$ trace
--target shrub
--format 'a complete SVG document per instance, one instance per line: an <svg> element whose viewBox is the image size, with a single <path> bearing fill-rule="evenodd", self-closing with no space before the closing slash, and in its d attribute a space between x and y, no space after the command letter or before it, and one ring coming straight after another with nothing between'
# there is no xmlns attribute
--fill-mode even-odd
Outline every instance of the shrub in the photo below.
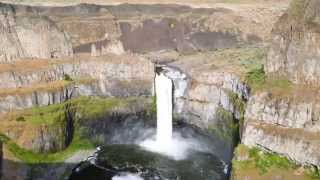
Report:
<svg viewBox="0 0 320 180"><path fill-rule="evenodd" d="M262 87L266 81L266 75L263 67L260 68L256 69L255 69L247 73L246 77L246 81L249 86L253 89L260 89L260 87Z"/></svg>
<svg viewBox="0 0 320 180"><path fill-rule="evenodd" d="M69 76L71 75L65 74L63 76L63 80L68 81L73 81L73 79Z"/></svg>
<svg viewBox="0 0 320 180"><path fill-rule="evenodd" d="M272 167L274 167L286 169L292 168L296 165L289 161L286 157L283 157L276 154L271 153L262 151L257 148L253 148L249 150L249 156L254 159L256 166L260 171L262 174L268 172L268 170Z"/></svg>
<svg viewBox="0 0 320 180"><path fill-rule="evenodd" d="M26 119L22 116L20 116L16 118L16 121L20 122L24 122L25 120Z"/></svg>

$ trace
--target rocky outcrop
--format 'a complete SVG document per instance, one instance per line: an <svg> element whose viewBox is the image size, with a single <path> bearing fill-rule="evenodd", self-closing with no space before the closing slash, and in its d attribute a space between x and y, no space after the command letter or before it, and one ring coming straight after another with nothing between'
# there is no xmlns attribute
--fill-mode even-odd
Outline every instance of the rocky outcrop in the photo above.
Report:
<svg viewBox="0 0 320 180"><path fill-rule="evenodd" d="M173 80L174 84L174 110L178 118L181 117L190 123L199 126L197 127L207 128L218 123L219 109L222 108L229 112L233 113L235 117L239 119L243 110L235 101L239 100L239 102L244 101L249 97L249 89L237 74L214 71L216 72L208 71L199 72L191 71L187 71L183 66L179 66L177 63L172 63L173 68L167 67L165 69L165 74ZM177 66L183 69L177 69L173 66Z"/></svg>
<svg viewBox="0 0 320 180"><path fill-rule="evenodd" d="M45 106L64 102L69 99L75 97L75 95L73 95L74 91L74 86L69 86L63 87L63 86L56 89L49 89L39 90L35 89L30 91L25 94L21 94L17 93L15 94L11 94L4 96L0 97L0 113L7 112L29 108L36 106Z"/></svg>
<svg viewBox="0 0 320 180"><path fill-rule="evenodd" d="M1 25L0 32L1 30L0 36L2 40L0 44L0 62L8 62L12 60L13 59L25 56L25 53L23 48L19 42L14 26L15 24L15 20L13 10L10 6L4 6L0 8L0 27Z"/></svg>
<svg viewBox="0 0 320 180"><path fill-rule="evenodd" d="M247 121L245 127L242 142L250 147L257 146L268 151L274 152L280 154L289 158L301 164L311 164L319 167L320 163L320 155L318 150L320 141L320 136L319 132L315 133L308 132L302 129L284 127L272 124L251 121Z"/></svg>
<svg viewBox="0 0 320 180"><path fill-rule="evenodd" d="M282 16L273 31L273 39L267 62L265 67L268 73L274 73L287 76L295 83L300 83L307 84L311 86L318 86L319 84L320 75L318 70L320 66L319 63L320 55L319 51L320 47L319 45L320 37L319 32L320 26L319 17L320 19L319 11L320 3L316 0L308 0L304 1L293 1L291 6L286 14Z"/></svg>
<svg viewBox="0 0 320 180"><path fill-rule="evenodd" d="M319 18L319 9L320 5L319 1L313 0L300 1L292 1L291 5L286 14L283 15L277 23L273 31L273 39L265 66L266 71L270 79L277 79L279 76L287 78L292 81L295 85L285 86L274 84L272 88L263 89L251 96L247 105L245 116L245 123L242 138L243 143L250 146L258 146L267 150L281 154L301 164L311 164L320 167L320 155L317 149L319 149L320 131L319 92L317 87L319 86L319 62L320 56L319 51L320 47L319 44L320 40L319 31L320 27Z"/></svg>
<svg viewBox="0 0 320 180"><path fill-rule="evenodd" d="M23 128L24 130L17 139L16 141L19 146L29 150L31 150L38 153L51 153L60 151L65 149L69 144L66 143L67 135L68 130L66 129L67 125L67 122L64 118L62 113L61 119L61 123L59 124L42 125L38 126L27 125L27 126Z"/></svg>
<svg viewBox="0 0 320 180"><path fill-rule="evenodd" d="M80 135L92 140L93 141L99 141L99 138L105 136L107 142L107 134L106 129L113 128L111 124L112 123L118 124L120 120L124 120L128 118L135 118L133 119L144 118L150 115L150 108L151 98L136 97L116 99L117 98L112 98L106 99L94 97L82 97L57 105L52 105L48 107L40 107L32 109L21 110L6 114L1 114L2 125L0 128L0 132L10 138L15 143L21 147L37 153L48 153L59 152L69 146L75 136L79 137ZM79 102L86 103L98 103L95 105L89 105L79 104ZM90 108L97 108L94 110L88 109Z"/></svg>
<svg viewBox="0 0 320 180"><path fill-rule="evenodd" d="M242 137L242 142L249 146L257 146L286 156L299 163L320 166L320 155L318 151L320 139L319 104L316 96L313 96L310 100L305 97L289 96L275 96L270 93L264 92L252 96L248 102L245 117L245 125ZM307 92L308 94L312 94L311 92Z"/></svg>
<svg viewBox="0 0 320 180"><path fill-rule="evenodd" d="M48 64L37 69L28 70L20 72L13 68L11 72L6 72L0 73L0 79L4 78L0 83L0 87L5 88L0 96L0 112L7 112L16 109L22 109L37 106L42 106L64 102L69 99L80 96L89 96L122 97L135 96L152 95L154 72L154 65L148 60L144 58L132 55L126 55L120 56L108 55L95 58L88 56L75 58L80 61L73 59L64 63L58 63ZM67 81L62 81L68 75L71 79ZM34 65L34 61L26 62Z"/></svg>
<svg viewBox="0 0 320 180"><path fill-rule="evenodd" d="M113 52L117 54L123 53L123 50L140 53L170 49L185 53L235 47L245 44L261 43L270 39L270 34L273 24L276 20L283 12L285 8L279 7L275 8L271 7L241 6L237 8L230 6L219 6L212 8L203 8L199 9L186 6L172 5L134 5L126 4L115 6L109 6L84 4L80 4L75 6L53 7L34 7L19 5L10 6L16 11L19 16L26 16L33 17L36 15L43 17L49 17L59 28L67 33L70 37L70 41L76 53L91 53L95 56L104 54L107 52Z"/></svg>
<svg viewBox="0 0 320 180"><path fill-rule="evenodd" d="M48 18L39 16L32 16L30 17L26 16L22 17L18 16L16 18L16 23L15 27L19 41L25 53L25 57L38 58L57 58L67 56L72 56L73 54L72 45L68 36L56 26L56 24Z"/></svg>
<svg viewBox="0 0 320 180"><path fill-rule="evenodd" d="M219 76L221 73L214 73L210 74L205 74L213 78L206 79L210 81L208 81L199 77L195 77L196 80L193 80L185 96L176 101L182 104L181 113L191 117L196 125L205 128L212 126L217 123L217 113L220 107L234 114L237 119L240 119L241 113L243 107L239 107L236 103L234 98L239 98L239 101L245 101L248 94L248 87L236 76L231 74Z"/></svg>
<svg viewBox="0 0 320 180"><path fill-rule="evenodd" d="M288 97L272 97L271 93L263 92L265 93L258 94L251 97L247 105L246 114L246 118L260 121L263 123L267 123L289 128L300 128L306 130L304 131L316 132L320 131L320 116L319 108L320 104L317 102L317 98L315 97L311 100L299 100Z"/></svg>
<svg viewBox="0 0 320 180"><path fill-rule="evenodd" d="M4 41L0 45L0 61L1 63L14 61L18 58L32 57L33 58L53 58L65 56L71 56L73 53L72 46L68 39L67 35L63 32L58 29L54 22L47 18L42 17L35 15L30 17L22 16L16 16L14 7L10 5L1 4L0 11L1 16L0 20L1 32L1 37Z"/></svg>

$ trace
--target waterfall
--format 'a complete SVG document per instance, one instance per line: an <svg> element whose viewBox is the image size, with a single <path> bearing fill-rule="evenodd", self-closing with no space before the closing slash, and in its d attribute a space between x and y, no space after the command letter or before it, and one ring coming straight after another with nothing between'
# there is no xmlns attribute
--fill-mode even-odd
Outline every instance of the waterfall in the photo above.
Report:
<svg viewBox="0 0 320 180"><path fill-rule="evenodd" d="M173 97L172 99L173 89L172 80L167 77L164 74L160 73L156 75L155 82L156 100L157 98L156 104L157 102L157 130L156 141L160 144L165 145L170 143L172 139L172 107L173 107L172 103Z"/></svg>
<svg viewBox="0 0 320 180"><path fill-rule="evenodd" d="M156 71L155 84L155 88L157 108L157 124L156 135L142 140L139 144L142 147L148 150L166 155L176 160L181 160L186 158L191 150L202 151L202 146L195 140L191 138L186 138L181 136L181 134L177 132L173 133L172 113L173 113L173 79L179 75L175 70L168 67L161 67ZM183 93L177 94L181 96Z"/></svg>

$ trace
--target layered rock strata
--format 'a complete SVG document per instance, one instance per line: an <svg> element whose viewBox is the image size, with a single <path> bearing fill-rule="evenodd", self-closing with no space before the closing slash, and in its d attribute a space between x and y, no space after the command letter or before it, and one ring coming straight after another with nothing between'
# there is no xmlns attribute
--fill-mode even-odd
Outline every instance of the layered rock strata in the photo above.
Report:
<svg viewBox="0 0 320 180"><path fill-rule="evenodd" d="M56 26L56 24L49 19L44 17L39 16L35 14L31 16L16 16L15 11L13 7L9 5L1 4L0 11L1 20L0 24L1 28L1 39L3 40L0 46L0 63L10 62L14 61L20 58L30 57L31 58L54 58L66 56L72 56L73 54L72 46L67 35Z"/></svg>

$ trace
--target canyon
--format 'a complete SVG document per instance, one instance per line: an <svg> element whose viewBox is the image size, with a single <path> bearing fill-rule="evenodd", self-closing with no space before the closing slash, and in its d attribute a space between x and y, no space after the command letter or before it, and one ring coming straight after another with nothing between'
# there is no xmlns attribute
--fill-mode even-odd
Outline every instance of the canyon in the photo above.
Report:
<svg viewBox="0 0 320 180"><path fill-rule="evenodd" d="M187 1L173 3L159 2L137 2L130 4L94 1L80 4L76 1L64 2L28 1L23 2L13 1L0 3L0 103L0 139L2 143L1 179L67 179L74 167L93 151L96 145L112 141L109 133L118 128L117 121L123 122L130 127L130 122L146 119L146 124L155 125L155 80L157 67L162 66L162 73L173 82L173 124L186 123L206 133L213 134L218 137L217 144L227 147L223 158L230 167L229 178L235 180L276 179L319 179L320 155L320 138L319 83L320 75L318 71L319 57L320 3L316 0L268 1L203 2ZM129 141L133 139L119 127L119 134Z"/></svg>

